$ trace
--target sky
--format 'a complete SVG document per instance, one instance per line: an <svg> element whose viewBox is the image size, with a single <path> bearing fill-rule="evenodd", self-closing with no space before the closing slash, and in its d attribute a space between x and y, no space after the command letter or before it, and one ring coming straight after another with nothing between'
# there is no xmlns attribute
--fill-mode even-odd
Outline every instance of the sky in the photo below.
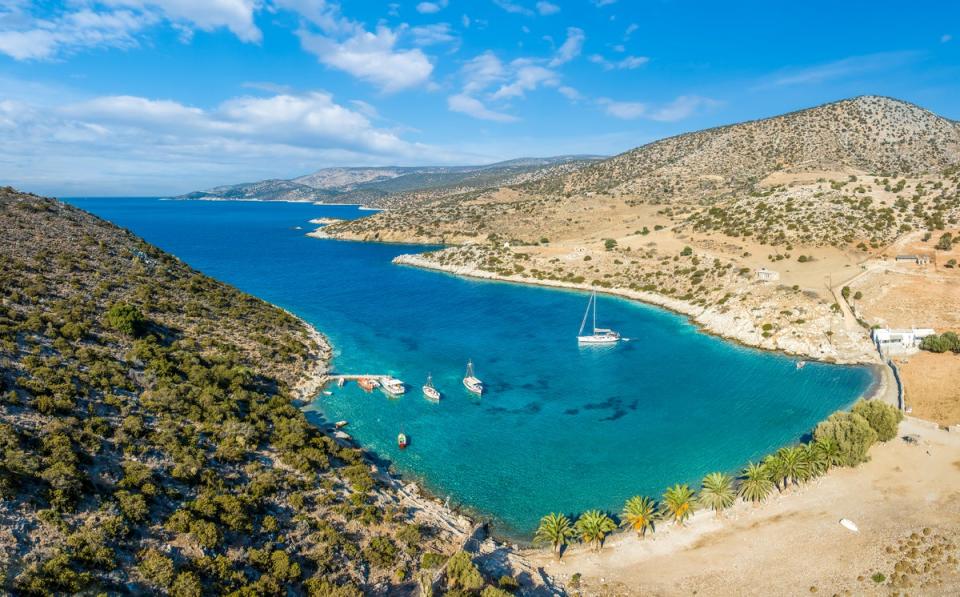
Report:
<svg viewBox="0 0 960 597"><path fill-rule="evenodd" d="M400 2L293 0L0 0L0 184L54 196L149 196L178 194L219 185L301 175L329 166L484 164L505 159L570 154L612 155L666 136L778 114L862 94L886 95L910 101L952 119L960 119L960 1L925 1L690 2L678 0L447 0Z"/></svg>

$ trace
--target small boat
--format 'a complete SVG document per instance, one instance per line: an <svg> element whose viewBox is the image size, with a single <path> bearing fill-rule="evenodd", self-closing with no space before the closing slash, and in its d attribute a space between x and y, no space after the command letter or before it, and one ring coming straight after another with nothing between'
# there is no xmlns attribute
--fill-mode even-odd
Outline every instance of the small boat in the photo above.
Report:
<svg viewBox="0 0 960 597"><path fill-rule="evenodd" d="M335 428L339 430L347 426L348 425L348 421L344 420L340 420L335 423Z"/></svg>
<svg viewBox="0 0 960 597"><path fill-rule="evenodd" d="M400 449L405 449L408 445L408 439L405 433L402 432L398 434L397 441Z"/></svg>
<svg viewBox="0 0 960 597"><path fill-rule="evenodd" d="M340 377L337 382L337 386L341 388L344 387L346 379L342 377Z"/></svg>
<svg viewBox="0 0 960 597"><path fill-rule="evenodd" d="M596 324L596 291L592 291L578 334L577 339L579 343L588 344L610 344L615 343L621 340L620 334L614 330L603 328L598 328ZM584 329L591 311L592 306L593 319L592 334L584 335Z"/></svg>
<svg viewBox="0 0 960 597"><path fill-rule="evenodd" d="M439 391L434 387L432 380L432 376L428 374L427 380L425 384L422 389L424 395L427 399L435 401L439 401L441 399L441 395Z"/></svg>
<svg viewBox="0 0 960 597"><path fill-rule="evenodd" d="M806 361L801 360L796 363L796 369L799 370L803 369L806 365Z"/></svg>
<svg viewBox="0 0 960 597"><path fill-rule="evenodd" d="M483 382L475 376L473 368L472 360L468 360L468 362L465 376L463 379L463 384L468 391L481 396L484 390Z"/></svg>
<svg viewBox="0 0 960 597"><path fill-rule="evenodd" d="M839 521L841 525L852 532L857 533L859 532L857 525L852 521L848 519L844 518Z"/></svg>
<svg viewBox="0 0 960 597"><path fill-rule="evenodd" d="M381 380L380 383L381 388L387 393L394 396L402 395L407 391L404 383L398 379L390 377L388 377Z"/></svg>
<svg viewBox="0 0 960 597"><path fill-rule="evenodd" d="M356 381L360 387L366 391L369 392L379 386L379 382L372 378L361 378Z"/></svg>

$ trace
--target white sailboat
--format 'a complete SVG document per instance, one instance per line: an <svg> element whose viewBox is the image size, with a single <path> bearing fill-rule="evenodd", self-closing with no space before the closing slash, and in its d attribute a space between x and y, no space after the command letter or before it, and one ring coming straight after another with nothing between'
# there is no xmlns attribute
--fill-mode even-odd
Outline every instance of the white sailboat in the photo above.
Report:
<svg viewBox="0 0 960 597"><path fill-rule="evenodd" d="M434 387L432 380L432 375L428 374L427 380L425 384L422 389L425 397L430 400L437 401L441 400L441 395L439 391Z"/></svg>
<svg viewBox="0 0 960 597"><path fill-rule="evenodd" d="M578 334L577 339L579 343L590 344L608 344L615 343L621 340L620 334L614 330L603 328L598 328L596 324L596 291L592 291ZM593 317L592 334L584 335L584 330L589 316L591 312L591 306Z"/></svg>
<svg viewBox="0 0 960 597"><path fill-rule="evenodd" d="M482 395L484 389L482 381L475 376L473 369L472 359L468 361L465 377L463 379L463 383L467 390L478 395Z"/></svg>

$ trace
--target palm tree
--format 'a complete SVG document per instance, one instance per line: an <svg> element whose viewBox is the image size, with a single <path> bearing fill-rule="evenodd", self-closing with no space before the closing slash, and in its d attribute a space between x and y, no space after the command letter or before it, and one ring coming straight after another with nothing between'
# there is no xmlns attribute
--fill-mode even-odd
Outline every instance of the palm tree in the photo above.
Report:
<svg viewBox="0 0 960 597"><path fill-rule="evenodd" d="M784 465L780 453L767 455L763 461L763 466L773 484L778 490L783 491L786 485L785 481L786 475L784 471Z"/></svg>
<svg viewBox="0 0 960 597"><path fill-rule="evenodd" d="M821 476L826 473L829 467L826 460L813 443L801 444L802 460L807 471L807 480Z"/></svg>
<svg viewBox="0 0 960 597"><path fill-rule="evenodd" d="M621 516L622 521L621 526L628 526L637 532L639 535L644 536L648 529L655 531L654 518L656 511L655 503L651 498L639 496L634 496L625 503Z"/></svg>
<svg viewBox="0 0 960 597"><path fill-rule="evenodd" d="M698 499L700 503L714 510L718 518L723 510L732 506L736 499L736 492L734 488L734 481L733 477L724 473L716 472L711 473L704 477Z"/></svg>
<svg viewBox="0 0 960 597"><path fill-rule="evenodd" d="M605 513L599 510L591 510L582 514L576 521L575 526L578 536L582 542L592 544L599 551L606 535L617 528L616 523Z"/></svg>
<svg viewBox="0 0 960 597"><path fill-rule="evenodd" d="M541 518L534 539L534 543L540 545L551 545L558 559L561 558L562 548L576 533L569 519L565 515L556 513L551 513Z"/></svg>
<svg viewBox="0 0 960 597"><path fill-rule="evenodd" d="M742 474L739 489L739 494L742 499L756 503L760 503L766 499L773 489L775 485L771 478L767 467L761 464L750 462L744 470Z"/></svg>
<svg viewBox="0 0 960 597"><path fill-rule="evenodd" d="M777 453L782 467L781 472L783 476L784 490L788 484L796 484L809 478L809 469L804 458L804 450L799 446L789 446L780 449Z"/></svg>
<svg viewBox="0 0 960 597"><path fill-rule="evenodd" d="M676 523L682 525L685 521L692 514L694 505L694 492L687 484L676 484L665 491L663 495L662 505L664 512L670 516Z"/></svg>
<svg viewBox="0 0 960 597"><path fill-rule="evenodd" d="M844 460L842 452L838 443L833 438L821 438L812 443L814 450L818 453L820 458L826 465L827 469L842 465Z"/></svg>

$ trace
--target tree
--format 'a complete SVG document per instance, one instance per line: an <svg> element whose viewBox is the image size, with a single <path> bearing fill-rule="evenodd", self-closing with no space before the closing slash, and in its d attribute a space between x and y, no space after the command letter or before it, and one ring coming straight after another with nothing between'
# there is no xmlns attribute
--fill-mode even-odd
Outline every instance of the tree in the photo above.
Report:
<svg viewBox="0 0 960 597"><path fill-rule="evenodd" d="M111 306L106 315L107 323L111 327L119 332L135 338L142 336L146 329L147 320L136 306L120 302Z"/></svg>
<svg viewBox="0 0 960 597"><path fill-rule="evenodd" d="M809 478L809 469L805 457L803 448L799 446L787 446L777 451L776 456L779 462L780 470L784 490L790 484L796 484Z"/></svg>
<svg viewBox="0 0 960 597"><path fill-rule="evenodd" d="M200 597L202 594L202 586L199 577L192 572L187 571L178 574L170 590L170 595L174 597Z"/></svg>
<svg viewBox="0 0 960 597"><path fill-rule="evenodd" d="M551 513L541 518L534 539L534 543L541 545L551 545L558 558L560 558L562 551L562 547L577 534L566 515L555 513Z"/></svg>
<svg viewBox="0 0 960 597"><path fill-rule="evenodd" d="M714 472L709 474L703 478L699 498L700 503L714 510L718 518L722 511L732 506L736 498L736 492L734 488L734 479L730 475L718 472Z"/></svg>
<svg viewBox="0 0 960 597"><path fill-rule="evenodd" d="M600 549L607 534L618 528L613 520L605 513L599 510L591 510L582 514L576 521L575 526L578 537L582 542L592 544L596 550Z"/></svg>
<svg viewBox="0 0 960 597"><path fill-rule="evenodd" d="M861 416L866 419L870 426L876 433L879 441L886 442L896 437L898 426L904 416L897 408L877 400L861 400L854 405L852 412Z"/></svg>
<svg viewBox="0 0 960 597"><path fill-rule="evenodd" d="M661 502L663 511L676 523L682 525L692 514L694 506L694 492L687 484L676 484L665 491Z"/></svg>
<svg viewBox="0 0 960 597"><path fill-rule="evenodd" d="M654 518L656 514L656 506L654 501L650 498L643 496L634 496L625 503L621 516L622 521L621 525L630 527L641 536L644 536L648 529L655 532Z"/></svg>
<svg viewBox="0 0 960 597"><path fill-rule="evenodd" d="M814 432L814 440L819 441L831 440L838 446L840 463L845 466L855 466L867 460L867 453L870 447L877 439L877 435L866 419L856 413L840 412L832 415L825 421L818 424Z"/></svg>
<svg viewBox="0 0 960 597"><path fill-rule="evenodd" d="M771 480L769 472L765 466L761 464L750 462L742 473L739 488L739 495L745 500L757 503L763 502L769 495L774 487L774 482Z"/></svg>
<svg viewBox="0 0 960 597"><path fill-rule="evenodd" d="M156 549L152 548L144 549L139 555L140 561L138 569L147 580L156 585L164 588L170 586L175 577L175 569L172 560Z"/></svg>
<svg viewBox="0 0 960 597"><path fill-rule="evenodd" d="M950 251L952 247L953 238L951 232L945 232L940 238L936 246L936 249L944 251Z"/></svg>

